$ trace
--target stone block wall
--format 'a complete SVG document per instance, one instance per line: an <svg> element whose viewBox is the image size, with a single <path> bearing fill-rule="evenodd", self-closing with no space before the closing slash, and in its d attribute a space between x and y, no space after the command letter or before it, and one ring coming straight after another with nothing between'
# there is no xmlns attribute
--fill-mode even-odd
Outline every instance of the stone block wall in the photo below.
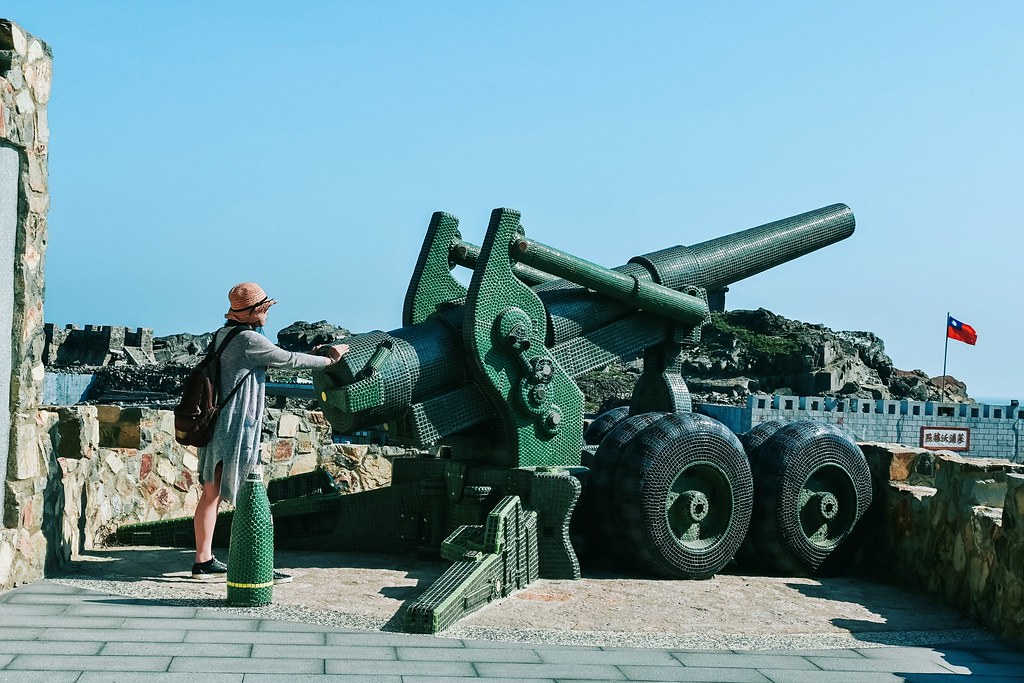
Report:
<svg viewBox="0 0 1024 683"><path fill-rule="evenodd" d="M1001 460L964 458L958 455L885 444L862 444L875 484L875 501L865 520L864 560L869 568L884 568L884 575L942 596L946 601L1008 637L1024 642L1024 466Z"/></svg>
<svg viewBox="0 0 1024 683"><path fill-rule="evenodd" d="M173 422L159 411L141 408L123 410L116 406L76 406L39 411L39 421L47 429L48 439L44 444L50 471L45 493L44 533L47 541L46 569L60 568L81 551L97 547L116 527L118 520L142 521L187 514L190 504L193 511L199 494L194 472L197 461L193 450L173 444Z"/></svg>
<svg viewBox="0 0 1024 683"><path fill-rule="evenodd" d="M0 443L6 447L0 458L0 591L42 577L46 555L44 502L51 471L45 458L48 424L37 412L44 373L42 360L44 268L47 229L46 216L49 204L47 168L49 132L47 114L52 75L52 61L49 47L8 20L0 19L0 152L5 170L11 160L12 178L8 185L6 173L0 186L0 222L4 227L0 282L7 282L0 291L0 328L6 328L0 336L0 402L11 407L0 419ZM8 215L13 230L7 235Z"/></svg>
<svg viewBox="0 0 1024 683"><path fill-rule="evenodd" d="M110 406L72 406L39 412L39 421L48 437L45 447L51 473L46 488L45 508L39 510L49 521L43 524L49 547L46 564L51 568L63 566L78 553L103 546L119 524L160 520L193 515L200 495L197 449L176 444L173 437L173 412L164 409ZM329 427L319 411L268 410L265 416L263 452L266 480L304 473L320 467L330 472L343 492L356 492L390 485L392 459L416 453L402 448L331 443Z"/></svg>
<svg viewBox="0 0 1024 683"><path fill-rule="evenodd" d="M265 464L265 472L268 478L277 478L311 471L318 465L318 452L321 447L331 443L331 429L322 413L316 411L300 413L275 409L266 409L264 417L262 452L261 460Z"/></svg>
<svg viewBox="0 0 1024 683"><path fill-rule="evenodd" d="M301 412L267 409L265 413L262 462L270 464L264 467L268 480L308 472L318 467L329 471L343 493L352 493L388 486L391 480L391 464L394 458L418 454L416 449L366 444L332 443L330 426L320 411Z"/></svg>

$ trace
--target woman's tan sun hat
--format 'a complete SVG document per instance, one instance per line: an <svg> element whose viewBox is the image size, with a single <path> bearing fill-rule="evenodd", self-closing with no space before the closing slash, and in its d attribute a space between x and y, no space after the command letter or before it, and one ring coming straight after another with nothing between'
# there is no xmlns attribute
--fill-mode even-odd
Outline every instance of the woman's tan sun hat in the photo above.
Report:
<svg viewBox="0 0 1024 683"><path fill-rule="evenodd" d="M253 282L245 282L236 285L229 291L228 295L230 306L229 311L225 314L225 318L242 322L248 322L278 302L267 296L262 287Z"/></svg>

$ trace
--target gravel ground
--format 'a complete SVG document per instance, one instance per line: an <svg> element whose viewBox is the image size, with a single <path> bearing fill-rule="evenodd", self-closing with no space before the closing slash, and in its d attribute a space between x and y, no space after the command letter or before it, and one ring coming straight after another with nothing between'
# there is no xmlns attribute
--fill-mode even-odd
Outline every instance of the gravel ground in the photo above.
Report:
<svg viewBox="0 0 1024 683"><path fill-rule="evenodd" d="M928 596L906 588L853 577L818 579L750 576L727 572L706 581L651 580L593 571L579 581L541 580L509 597L486 606L440 635L459 639L568 645L711 649L819 649L937 644L958 641L994 639L995 635ZM177 548L115 548L83 554L65 572L47 578L82 588L179 605L206 607L228 612L362 630L400 630L402 607L426 589L445 568L445 563L385 555L314 552L277 552L277 566L295 576L294 582L274 587L274 604L257 608L227 607L225 583L196 581L189 576L193 553Z"/></svg>

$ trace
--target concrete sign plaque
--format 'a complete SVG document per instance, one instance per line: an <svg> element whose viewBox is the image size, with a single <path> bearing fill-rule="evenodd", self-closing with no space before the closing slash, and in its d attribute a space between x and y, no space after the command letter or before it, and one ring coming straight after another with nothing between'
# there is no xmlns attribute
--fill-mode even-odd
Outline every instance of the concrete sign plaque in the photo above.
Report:
<svg viewBox="0 0 1024 683"><path fill-rule="evenodd" d="M970 451L970 428L934 427L921 427L920 447L935 450Z"/></svg>

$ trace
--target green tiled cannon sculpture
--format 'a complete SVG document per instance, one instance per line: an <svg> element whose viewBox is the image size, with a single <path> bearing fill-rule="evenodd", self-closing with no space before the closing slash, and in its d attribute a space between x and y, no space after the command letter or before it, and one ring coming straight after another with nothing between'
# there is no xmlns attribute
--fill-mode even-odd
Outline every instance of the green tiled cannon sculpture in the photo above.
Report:
<svg viewBox="0 0 1024 683"><path fill-rule="evenodd" d="M324 494L274 501L275 541L278 547L437 553L454 563L437 582L406 609L406 630L436 633L465 614L539 578L580 578L579 557L606 555L642 571L672 578L708 578L734 558L775 571L816 573L837 562L846 541L870 500L870 480L860 449L838 429L810 422L766 425L740 439L719 422L694 412L680 367L682 347L699 343L701 328L709 319L708 296L720 295L728 285L848 237L856 225L850 208L837 204L688 247L678 246L632 258L627 264L609 270L527 238L515 210L495 209L480 248L462 240L455 217L441 212L433 215L404 303L402 328L347 337L349 353L313 379L324 413L338 433L384 424L391 440L430 449L437 456L396 460L391 487L344 496ZM583 397L574 379L615 359L629 360L643 355L644 367L628 406L599 416L584 433ZM174 526L155 522L118 535L124 540L168 542ZM468 289L451 275L456 264L473 269Z"/></svg>

